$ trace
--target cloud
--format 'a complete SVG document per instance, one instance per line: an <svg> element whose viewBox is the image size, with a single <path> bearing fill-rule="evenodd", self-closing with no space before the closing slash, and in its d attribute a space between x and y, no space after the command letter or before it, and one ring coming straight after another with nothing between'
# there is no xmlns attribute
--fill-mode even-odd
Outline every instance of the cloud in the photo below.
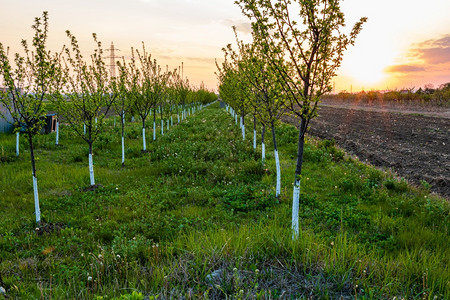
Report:
<svg viewBox="0 0 450 300"><path fill-rule="evenodd" d="M385 67L385 71L389 73L405 73L418 72L425 71L425 68L423 67L411 65L393 65L386 68Z"/></svg>
<svg viewBox="0 0 450 300"><path fill-rule="evenodd" d="M417 47L412 50L412 54L423 61L428 64L444 64L450 62L450 35L446 35L438 39L431 39L426 41L422 43L417 44Z"/></svg>

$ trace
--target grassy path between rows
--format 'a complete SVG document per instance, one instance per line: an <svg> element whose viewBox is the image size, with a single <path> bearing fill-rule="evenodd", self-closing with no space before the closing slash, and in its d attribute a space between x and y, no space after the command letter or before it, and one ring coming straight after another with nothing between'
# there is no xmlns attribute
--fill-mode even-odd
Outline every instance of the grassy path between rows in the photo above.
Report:
<svg viewBox="0 0 450 300"><path fill-rule="evenodd" d="M108 128L94 144L94 158L96 181L104 186L93 191L84 191L89 182L87 144L76 138L62 125L59 146L54 146L54 134L37 137L36 143L38 180L43 222L37 229L35 223L29 155L25 141L21 145L21 157L15 158L15 136L2 134L0 139L0 283L7 291L0 298L45 299L73 299L216 298L262 299L283 298L340 298L377 299L397 297L450 299L449 245L450 205L446 200L429 194L426 188L413 189L405 182L352 159L328 141L307 140L300 204L301 232L298 241L292 241L290 232L292 185L295 164L297 133L293 126L281 124L277 127L282 177L282 189L279 204L275 199L275 166L269 135L266 165L261 162L261 146L255 152L252 147L252 128L247 128L247 141L242 141L241 131L224 109L214 104L175 126L152 142L152 127L148 128L148 153L141 153L140 123L126 123L126 166L122 168L119 126L114 128L111 118Z"/></svg>

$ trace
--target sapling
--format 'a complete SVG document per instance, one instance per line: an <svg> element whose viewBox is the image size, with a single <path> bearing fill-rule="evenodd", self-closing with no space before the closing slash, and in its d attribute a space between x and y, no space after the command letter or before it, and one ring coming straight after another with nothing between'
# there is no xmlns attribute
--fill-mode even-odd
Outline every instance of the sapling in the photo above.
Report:
<svg viewBox="0 0 450 300"><path fill-rule="evenodd" d="M125 119L126 113L128 113L131 105L130 100L129 90L130 84L129 78L130 78L127 66L123 57L122 62L118 61L117 63L119 71L119 76L112 81L114 93L117 95L117 99L113 102L113 107L116 113L120 117L121 123L121 135L122 157L122 166L125 166ZM114 118L114 127L115 125L115 116Z"/></svg>
<svg viewBox="0 0 450 300"><path fill-rule="evenodd" d="M44 124L46 114L44 100L49 97L55 73L58 67L58 54L53 54L45 48L48 35L48 13L44 11L41 18L36 18L32 27L35 33L32 42L33 51L30 51L28 44L26 40L22 40L22 45L25 56L16 53L14 57L14 66L10 61L8 54L1 42L0 45L0 74L6 87L0 98L0 102L10 113L16 125L16 138L18 143L19 136L18 132L22 127L27 138L30 148L30 154L32 170L33 186L36 222L40 224L41 218L38 190L36 164L33 140L33 137L39 133Z"/></svg>
<svg viewBox="0 0 450 300"><path fill-rule="evenodd" d="M87 64L82 55L77 39L70 31L65 31L70 40L71 48L66 48L66 56L64 60L64 75L67 82L65 89L67 91L68 101L61 94L57 101L58 109L72 130L88 144L89 148L89 165L90 185L94 187L95 181L93 159L93 144L102 131L106 115L115 101L117 95L114 91L113 81L108 69L103 60L103 50L101 42L97 40L97 36L94 32L93 37L97 47L94 52L90 57L91 63Z"/></svg>
<svg viewBox="0 0 450 300"><path fill-rule="evenodd" d="M252 20L254 42L260 45L263 52L275 73L287 99L287 105L291 112L300 119L298 140L297 159L294 181L292 219L293 239L299 235L299 222L298 217L301 173L302 169L305 136L310 120L317 116L317 107L322 95L332 91L332 80L341 64L344 52L349 45L354 45L355 40L367 18L361 18L353 27L349 34L344 34L345 24L345 17L340 8L340 0L294 0L290 1L284 0L269 1L265 0L238 0L237 2L241 8L243 13Z"/></svg>

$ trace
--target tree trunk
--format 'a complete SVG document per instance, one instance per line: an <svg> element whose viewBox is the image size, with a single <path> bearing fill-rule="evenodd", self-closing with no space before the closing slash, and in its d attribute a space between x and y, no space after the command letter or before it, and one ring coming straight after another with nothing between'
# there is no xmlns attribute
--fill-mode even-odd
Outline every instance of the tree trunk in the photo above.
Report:
<svg viewBox="0 0 450 300"><path fill-rule="evenodd" d="M19 144L20 138L20 133L21 132L17 131L16 136L16 155L18 158L20 150Z"/></svg>
<svg viewBox="0 0 450 300"><path fill-rule="evenodd" d="M272 135L274 148L274 152L276 165L276 169L277 173L276 176L277 180L276 185L276 197L279 198L281 187L281 175L279 157L277 145L276 138L274 123L272 120L271 125Z"/></svg>
<svg viewBox="0 0 450 300"><path fill-rule="evenodd" d="M91 186L95 185L94 169L93 164L93 157L92 146L92 142L89 142L89 164L90 182Z"/></svg>
<svg viewBox="0 0 450 300"><path fill-rule="evenodd" d="M242 114L241 119L242 120L241 124L242 134L243 140L245 140L245 121L244 110L242 110Z"/></svg>
<svg viewBox="0 0 450 300"><path fill-rule="evenodd" d="M253 139L253 147L255 151L256 149L257 138L256 135L256 116L254 116L254 130L253 134L254 132Z"/></svg>
<svg viewBox="0 0 450 300"><path fill-rule="evenodd" d="M59 120L56 120L56 138L55 145L59 145Z"/></svg>
<svg viewBox="0 0 450 300"><path fill-rule="evenodd" d="M143 144L143 151L146 151L146 143L145 128L145 119L142 119L142 128Z"/></svg>
<svg viewBox="0 0 450 300"><path fill-rule="evenodd" d="M163 115L163 111L161 106L160 108L161 124L161 135L164 135L164 126Z"/></svg>
<svg viewBox="0 0 450 300"><path fill-rule="evenodd" d="M122 127L122 135L121 139L122 147L122 166L125 166L125 153L124 136L125 119L125 116L123 112L122 117L122 123L121 121Z"/></svg>
<svg viewBox="0 0 450 300"><path fill-rule="evenodd" d="M155 142L156 138L156 109L154 110L153 121L153 139Z"/></svg>
<svg viewBox="0 0 450 300"><path fill-rule="evenodd" d="M297 238L299 234L299 202L300 192L301 176L303 160L304 144L304 137L306 130L306 121L303 117L300 125L299 134L298 147L296 168L295 173L293 195L292 220L293 239Z"/></svg>
<svg viewBox="0 0 450 300"><path fill-rule="evenodd" d="M34 148L33 144L32 135L29 131L28 133L28 137L30 146L30 152L32 169L33 185L34 198L35 208L36 223L38 223L39 224L41 220L41 216L39 204L39 199L37 181L36 170L35 163Z"/></svg>
<svg viewBox="0 0 450 300"><path fill-rule="evenodd" d="M265 124L262 124L262 132L261 136L262 142L262 162L266 161L265 160Z"/></svg>

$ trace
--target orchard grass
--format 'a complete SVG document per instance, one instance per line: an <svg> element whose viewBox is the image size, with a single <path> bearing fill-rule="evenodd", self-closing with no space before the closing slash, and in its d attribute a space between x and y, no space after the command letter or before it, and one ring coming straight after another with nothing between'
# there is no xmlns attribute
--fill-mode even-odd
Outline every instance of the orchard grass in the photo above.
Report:
<svg viewBox="0 0 450 300"><path fill-rule="evenodd" d="M246 142L242 141L241 131L224 109L214 104L173 127L163 137L158 132L156 141L151 141L153 124L148 124L148 152L142 153L141 123L127 121L125 139L125 167L121 166L120 122L113 128L113 118L108 119L105 131L94 144L95 179L101 186L89 191L88 147L62 124L60 131L60 145L56 147L54 134L36 136L37 175L41 202L42 222L37 226L34 221L33 194L27 142L21 138L21 155L15 158L15 135L0 134L0 275L8 298L94 299L195 298L299 298L303 297L376 299L393 297L450 299L449 201L429 193L427 184L415 189L391 174L366 165L347 155L330 141L321 141L307 137L300 203L300 237L292 242L291 223L291 202L298 132L292 125L278 124L277 131L281 164L282 186L280 201L275 198L276 173L270 136L266 137L266 165L261 162L261 145L255 152L252 147L253 128L248 128Z"/></svg>

